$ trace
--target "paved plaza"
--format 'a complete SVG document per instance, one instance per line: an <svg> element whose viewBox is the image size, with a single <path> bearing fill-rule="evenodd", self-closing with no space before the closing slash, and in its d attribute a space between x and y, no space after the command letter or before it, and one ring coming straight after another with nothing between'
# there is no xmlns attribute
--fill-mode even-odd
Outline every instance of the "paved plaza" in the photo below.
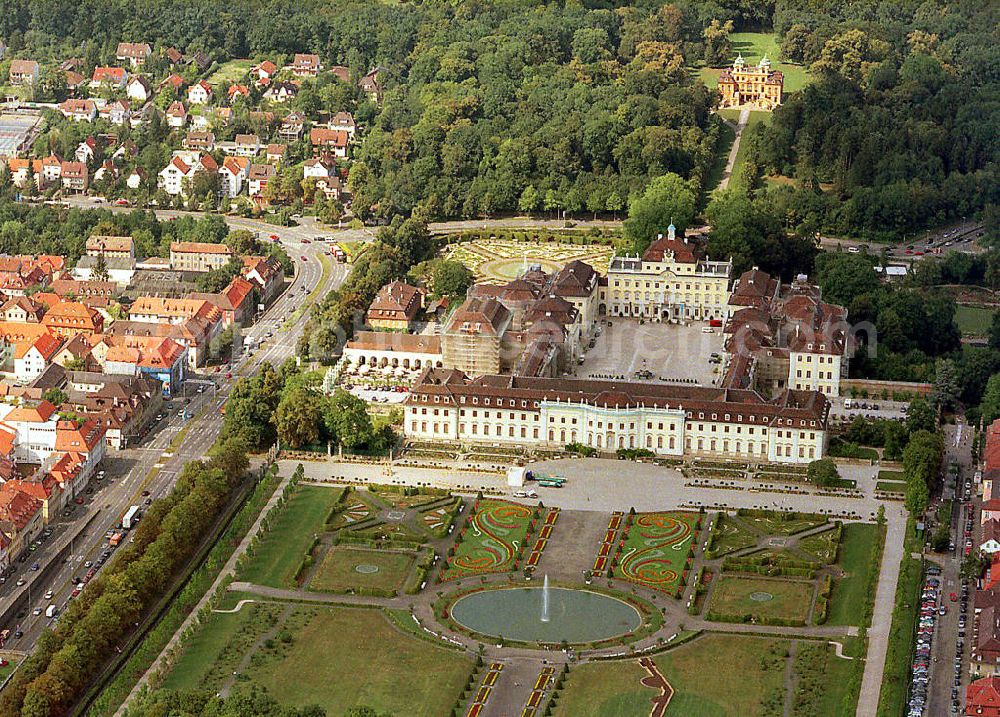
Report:
<svg viewBox="0 0 1000 717"><path fill-rule="evenodd" d="M700 385L711 385L721 376L717 372L722 364L712 364L709 360L713 352L721 354L724 340L720 328L713 328L713 333L703 333L708 322L694 322L686 326L666 323L655 323L617 317L610 319L604 318L601 323L601 335L596 338L594 347L586 349L584 363L576 368L576 376L583 378L619 377L628 380L636 380L635 372L647 370L653 374L653 380L684 381Z"/></svg>

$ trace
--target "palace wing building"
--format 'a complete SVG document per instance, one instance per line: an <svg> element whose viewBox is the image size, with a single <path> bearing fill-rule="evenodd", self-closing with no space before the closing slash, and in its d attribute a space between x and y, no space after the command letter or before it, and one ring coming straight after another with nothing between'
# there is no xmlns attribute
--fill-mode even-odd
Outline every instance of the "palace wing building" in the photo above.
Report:
<svg viewBox="0 0 1000 717"><path fill-rule="evenodd" d="M786 389L768 400L755 391L710 387L495 375L486 375L471 379L459 370L427 368L405 402L405 430L409 439L559 449L570 443L580 443L606 452L624 448L645 448L663 456L689 457L696 456L803 464L824 457L830 404L821 392Z"/></svg>

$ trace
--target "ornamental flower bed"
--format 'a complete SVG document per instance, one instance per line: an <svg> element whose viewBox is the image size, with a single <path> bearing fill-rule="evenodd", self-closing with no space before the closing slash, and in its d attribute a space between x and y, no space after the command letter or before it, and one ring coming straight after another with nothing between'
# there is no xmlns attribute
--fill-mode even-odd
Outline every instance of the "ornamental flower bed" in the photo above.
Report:
<svg viewBox="0 0 1000 717"><path fill-rule="evenodd" d="M633 513L628 515L618 541L617 550L611 566L614 576L634 583L679 597L687 580L687 575L692 566L693 549L701 526L701 514L682 512Z"/></svg>
<svg viewBox="0 0 1000 717"><path fill-rule="evenodd" d="M465 523L459 531L455 541L442 565L439 582L476 575L514 571L523 565L526 545L530 546L538 531L540 511L520 504L494 499L483 498L476 501Z"/></svg>

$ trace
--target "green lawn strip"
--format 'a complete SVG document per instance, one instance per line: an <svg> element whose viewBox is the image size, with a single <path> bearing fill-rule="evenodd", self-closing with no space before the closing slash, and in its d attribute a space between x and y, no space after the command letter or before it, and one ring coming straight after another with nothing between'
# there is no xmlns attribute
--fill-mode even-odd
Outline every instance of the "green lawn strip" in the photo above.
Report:
<svg viewBox="0 0 1000 717"><path fill-rule="evenodd" d="M253 64L251 60L243 59L234 59L223 62L207 80L207 82L215 87L217 91L221 91L228 90L228 85L235 83L245 78L250 68Z"/></svg>
<svg viewBox="0 0 1000 717"><path fill-rule="evenodd" d="M716 581L713 588L707 614L709 620L757 622L779 621L790 624L804 624L808 617L813 595L814 585L809 581L724 575ZM750 596L756 593L769 594L773 598L765 600L755 600Z"/></svg>
<svg viewBox="0 0 1000 717"><path fill-rule="evenodd" d="M652 659L675 691L666 713L667 717L744 717L754 715L780 715L784 694L782 685L788 648L788 640L720 634L706 634ZM555 717L648 717L656 691L639 683L648 673L634 660L585 664L571 669L553 711Z"/></svg>
<svg viewBox="0 0 1000 717"><path fill-rule="evenodd" d="M877 480L882 481L894 481L905 482L906 478L904 473L901 471L887 470L883 469L878 471L877 476Z"/></svg>
<svg viewBox="0 0 1000 717"><path fill-rule="evenodd" d="M270 527L261 537L237 579L257 584L281 588L295 588L295 578L305 556L313 544L315 536L324 530L326 519L340 497L342 489L309 485L299 485L293 492L288 500L271 521Z"/></svg>
<svg viewBox="0 0 1000 717"><path fill-rule="evenodd" d="M881 540L882 533L880 527L874 524L854 523L845 523L843 527L840 550L837 564L844 572L843 576L834 580L827 620L827 624L862 626L865 601L868 591L872 589L873 570L878 571L879 565L872 563L872 553L875 542Z"/></svg>
<svg viewBox="0 0 1000 717"><path fill-rule="evenodd" d="M306 616L300 628L290 630L290 640L275 653L255 661L249 679L266 687L280 702L293 706L318 704L330 715L341 715L355 705L368 705L380 713L435 716L449 714L464 686L472 668L472 660L465 655L401 634L381 611L371 609L327 608L302 608L295 611Z"/></svg>
<svg viewBox="0 0 1000 717"><path fill-rule="evenodd" d="M755 131L755 126L763 124L770 124L771 113L760 111L751 111L747 125L743 128L740 143L733 166L729 187L738 188L742 188L742 174L740 170L745 161L749 145L748 136Z"/></svg>
<svg viewBox="0 0 1000 717"><path fill-rule="evenodd" d="M876 490L879 491L905 493L906 487L905 481L878 481L876 484Z"/></svg>
<svg viewBox="0 0 1000 717"><path fill-rule="evenodd" d="M923 569L921 560L912 558L912 553L919 553L921 548L920 541L915 532L913 519L909 518L907 523L906 536L898 581L885 665L883 673L878 711L878 717L894 717L904 713L910 674L910 665L914 647L914 634L917 618Z"/></svg>
<svg viewBox="0 0 1000 717"><path fill-rule="evenodd" d="M989 328L995 311L988 308L963 305L956 306L955 320L961 332L966 335L985 335Z"/></svg>
<svg viewBox="0 0 1000 717"><path fill-rule="evenodd" d="M715 148L715 158L704 182L706 202L709 194L717 188L722 180L725 168L731 148L735 140L735 129L726 123L720 121L719 126L720 133ZM718 114L722 115L725 110L720 110Z"/></svg>
<svg viewBox="0 0 1000 717"><path fill-rule="evenodd" d="M834 646L828 643L818 642L798 641L793 664L796 680L795 690L791 714L796 715L822 715L826 717L849 717L855 714L855 706L848 694L852 665L852 661L836 657Z"/></svg>
<svg viewBox="0 0 1000 717"><path fill-rule="evenodd" d="M194 572L156 624L150 629L134 652L94 701L87 714L91 717L110 717L124 701L135 684L159 655L186 618L215 580L225 563L253 524L281 481L281 477L276 474L268 473L267 477L255 487L253 492L212 548L204 562Z"/></svg>
<svg viewBox="0 0 1000 717"><path fill-rule="evenodd" d="M415 554L360 549L341 545L331 547L316 570L309 584L309 589L321 592L370 591L389 592L394 593L401 588L414 563ZM368 566L377 568L377 572L365 572Z"/></svg>

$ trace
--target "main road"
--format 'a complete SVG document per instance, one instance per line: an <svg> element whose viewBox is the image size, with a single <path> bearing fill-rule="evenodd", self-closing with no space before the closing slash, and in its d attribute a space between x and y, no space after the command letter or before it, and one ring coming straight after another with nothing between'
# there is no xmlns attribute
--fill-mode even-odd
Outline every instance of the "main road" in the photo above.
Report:
<svg viewBox="0 0 1000 717"><path fill-rule="evenodd" d="M228 371L188 379L181 394L170 402L174 408L153 428L143 445L109 453L103 466L107 473L103 481L92 480L93 494L87 494L85 504L76 508L71 518L53 522L53 534L0 588L0 615L11 613L2 627L23 631L22 637L9 639L4 648L30 652L39 636L53 621L45 616L45 608L51 604L61 609L70 598L75 578L82 578L91 564L96 564L106 545L106 533L120 524L121 517L130 505L139 505L170 492L184 463L204 456L218 435L222 424L221 409L237 377L254 374L265 361L277 365L292 355L309 316L308 307L346 279L349 268L332 260L327 243L315 241L315 237L333 233L317 226L279 227L250 219L226 217L229 226L277 236L295 263L295 276L277 300L243 336L256 340L272 335L257 352L244 351ZM45 569L68 541L69 547L59 565ZM27 597L27 606L14 613L9 608ZM20 577L28 582L20 587L14 584ZM163 211L165 219L179 213ZM37 562L39 571L30 569Z"/></svg>

